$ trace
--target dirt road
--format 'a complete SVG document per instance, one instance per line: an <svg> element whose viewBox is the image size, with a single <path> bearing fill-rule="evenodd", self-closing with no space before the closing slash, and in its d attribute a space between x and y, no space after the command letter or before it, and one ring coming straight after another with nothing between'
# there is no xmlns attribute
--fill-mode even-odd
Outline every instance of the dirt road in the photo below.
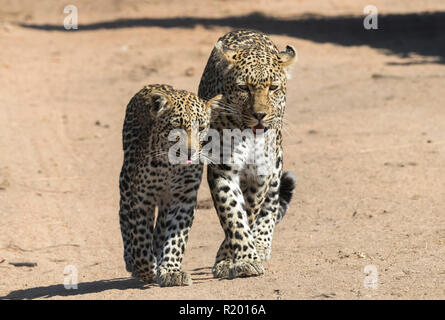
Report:
<svg viewBox="0 0 445 320"><path fill-rule="evenodd" d="M265 1L200 1L68 1L79 9L79 30L66 31L63 27L65 3L58 1L0 0L0 298L17 299L405 299L445 299L445 60L445 3L439 0L419 1L374 0L379 12L379 30L367 31L363 29L363 10L368 1L278 0L272 7ZM298 178L296 193L285 219L276 229L271 260L266 265L267 272L263 277L231 280L213 280L210 269L223 234L211 202L205 179L200 190L199 207L191 233L184 264L195 282L191 287L161 288L157 286L145 286L129 277L124 266L118 218L118 177L122 161L121 132L125 107L132 95L147 83L164 83L196 92L202 71L216 39L230 30L242 27L255 28L268 33L280 48L292 43L299 51L299 61L289 82L285 143L285 169L294 171ZM63 288L65 266L77 268L79 285L77 291ZM36 262L36 267L15 267L10 262ZM376 280L374 289L364 286L369 277Z"/></svg>

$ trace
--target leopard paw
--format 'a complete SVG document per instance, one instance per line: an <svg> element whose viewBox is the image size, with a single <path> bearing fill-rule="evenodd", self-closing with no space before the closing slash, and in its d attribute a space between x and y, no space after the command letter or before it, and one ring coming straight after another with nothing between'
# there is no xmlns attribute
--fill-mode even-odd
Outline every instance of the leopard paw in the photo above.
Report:
<svg viewBox="0 0 445 320"><path fill-rule="evenodd" d="M165 271L159 273L157 279L158 284L162 287L175 286L188 286L192 285L192 280L190 274L187 273L183 271Z"/></svg>
<svg viewBox="0 0 445 320"><path fill-rule="evenodd" d="M262 262L258 261L253 261L239 260L241 261L237 261L230 267L229 272L229 278L231 279L239 277L244 277L259 276L263 274L264 274L265 270L263 265Z"/></svg>
<svg viewBox="0 0 445 320"><path fill-rule="evenodd" d="M229 271L232 265L232 262L228 260L223 260L218 262L217 262L212 269L212 272L215 278L228 278L229 276Z"/></svg>
<svg viewBox="0 0 445 320"><path fill-rule="evenodd" d="M156 281L156 276L155 272L151 271L139 271L133 270L132 273L132 277L147 283L155 283Z"/></svg>

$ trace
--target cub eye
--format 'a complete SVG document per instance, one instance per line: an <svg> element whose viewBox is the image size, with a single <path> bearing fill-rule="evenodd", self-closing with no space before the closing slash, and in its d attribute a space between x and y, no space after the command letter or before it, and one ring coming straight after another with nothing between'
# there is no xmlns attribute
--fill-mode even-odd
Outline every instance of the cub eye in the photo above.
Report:
<svg viewBox="0 0 445 320"><path fill-rule="evenodd" d="M248 92L249 91L249 87L246 85L240 85L238 86L240 90Z"/></svg>
<svg viewBox="0 0 445 320"><path fill-rule="evenodd" d="M274 90L278 89L278 85L270 85L269 90L272 91L276 91Z"/></svg>

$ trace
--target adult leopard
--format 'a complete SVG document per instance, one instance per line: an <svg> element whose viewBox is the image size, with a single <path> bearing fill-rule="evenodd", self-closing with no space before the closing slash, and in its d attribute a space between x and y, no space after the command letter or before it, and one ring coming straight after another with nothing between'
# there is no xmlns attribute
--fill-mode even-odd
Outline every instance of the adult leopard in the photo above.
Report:
<svg viewBox="0 0 445 320"><path fill-rule="evenodd" d="M270 258L272 238L275 226L283 217L288 207L295 188L296 178L292 172L282 173L283 154L281 145L283 120L286 97L286 83L289 73L289 68L296 60L296 50L291 46L286 46L285 51L280 52L267 35L256 31L246 30L231 31L219 39L210 56L200 82L198 94L201 98L209 98L221 93L225 97L226 107L230 112L219 113L210 126L218 131L222 137L224 129L250 129L254 132L269 135L273 132L276 138L273 167L265 174L258 174L258 163L248 163L249 155L255 154L257 146L248 139L238 139L231 150L233 156L237 161L230 163L208 165L207 178L213 200L225 237L217 253L213 271L215 278L258 276L264 273L263 261Z"/></svg>
<svg viewBox="0 0 445 320"><path fill-rule="evenodd" d="M195 213L197 193L202 177L203 165L198 159L202 146L199 142L195 145L190 143L192 132L204 136L209 129L212 110L218 105L219 96L207 101L200 99L197 95L181 90L177 90L170 86L157 84L144 87L132 98L127 107L123 128L123 139L124 159L119 181L120 191L120 224L124 247L124 257L127 271L132 272L133 276L147 282L157 282L162 286L191 285L190 275L182 270L182 260ZM182 129L188 143L182 149L178 147L179 154L178 161L184 158L182 163L172 163L169 151L178 142L169 135L178 129ZM155 210L158 206L158 214L155 227Z"/></svg>

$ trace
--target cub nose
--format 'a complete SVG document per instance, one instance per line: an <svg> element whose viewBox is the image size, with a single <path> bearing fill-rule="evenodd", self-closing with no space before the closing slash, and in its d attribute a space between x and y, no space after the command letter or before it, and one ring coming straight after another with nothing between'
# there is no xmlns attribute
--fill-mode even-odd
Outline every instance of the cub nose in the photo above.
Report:
<svg viewBox="0 0 445 320"><path fill-rule="evenodd" d="M264 112L254 112L253 115L258 121L261 121L266 115L266 113Z"/></svg>

